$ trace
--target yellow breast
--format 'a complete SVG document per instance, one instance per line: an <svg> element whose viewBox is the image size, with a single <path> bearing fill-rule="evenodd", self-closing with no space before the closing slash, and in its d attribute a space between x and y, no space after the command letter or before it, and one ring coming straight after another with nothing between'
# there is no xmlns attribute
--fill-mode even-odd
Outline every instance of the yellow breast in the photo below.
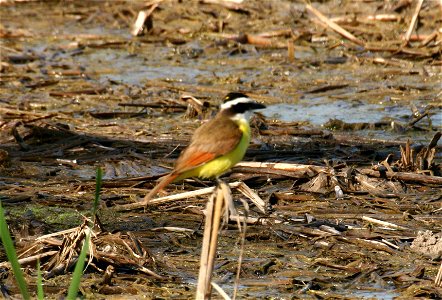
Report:
<svg viewBox="0 0 442 300"><path fill-rule="evenodd" d="M251 132L250 127L246 119L242 119L236 121L242 133L241 140L233 150L222 156L218 157L211 161L207 162L207 163L187 172L178 177L175 181L181 180L185 178L194 177L198 177L203 179L212 178L218 177L231 168L237 163L242 160L250 143L251 136Z"/></svg>

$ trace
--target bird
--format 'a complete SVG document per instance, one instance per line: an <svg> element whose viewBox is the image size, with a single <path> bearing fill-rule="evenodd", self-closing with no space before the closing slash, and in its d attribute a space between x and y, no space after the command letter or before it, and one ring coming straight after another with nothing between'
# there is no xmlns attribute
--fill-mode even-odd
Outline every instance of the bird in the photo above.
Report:
<svg viewBox="0 0 442 300"><path fill-rule="evenodd" d="M260 109L264 109L266 106L253 100L243 93L239 92L230 92L225 96L218 112L214 118L205 123L195 130L189 145L181 152L175 163L174 169L168 174L160 178L158 184L143 198L146 203L150 200L170 183L180 181L187 178L196 177L203 179L217 179L236 164L242 160L250 143L251 137L251 132L249 120L254 110Z"/></svg>

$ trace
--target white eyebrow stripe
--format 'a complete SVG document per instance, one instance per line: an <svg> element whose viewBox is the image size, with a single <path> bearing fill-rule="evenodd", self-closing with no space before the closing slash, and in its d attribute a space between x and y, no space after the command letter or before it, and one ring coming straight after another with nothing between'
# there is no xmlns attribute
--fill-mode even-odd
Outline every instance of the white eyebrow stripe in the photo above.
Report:
<svg viewBox="0 0 442 300"><path fill-rule="evenodd" d="M234 100L225 102L226 103L221 104L220 108L223 110L223 109L227 109L239 103L249 103L253 102L253 100L249 98L245 97L241 97Z"/></svg>

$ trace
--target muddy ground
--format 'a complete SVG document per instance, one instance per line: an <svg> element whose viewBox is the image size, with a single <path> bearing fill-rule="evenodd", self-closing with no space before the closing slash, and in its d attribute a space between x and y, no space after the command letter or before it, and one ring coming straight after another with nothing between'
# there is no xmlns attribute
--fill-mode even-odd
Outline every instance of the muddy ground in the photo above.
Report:
<svg viewBox="0 0 442 300"><path fill-rule="evenodd" d="M122 211L121 206L140 201L161 174L167 172L195 129L213 113L227 91L243 91L269 107L253 121L254 138L244 161L292 163L322 167L320 171L293 172L237 167L223 178L229 182L242 180L272 207L264 215L251 204L249 215L257 221L247 226L238 295L242 299L377 299L442 298L442 289L434 284L442 253L441 143L432 138L442 130L441 69L441 44L442 8L437 1L425 1L417 11L418 1L314 1L311 5L352 36L344 37L302 1L245 1L239 4L225 1L166 1L138 2L112 1L1 1L0 164L0 197L20 253L43 235L69 229L83 223L83 215L90 215L94 195L96 167L103 167L104 177L100 206L101 236L96 242L123 240L132 246L121 252L110 242L113 258L104 254L86 269L80 292L88 299L187 299L195 296L206 195L140 209ZM240 250L240 234L233 223L221 231L214 280L231 296ZM66 292L70 274L68 266L66 275L46 274L44 289L48 298L57 299ZM209 181L189 180L169 186L162 196L214 185ZM19 293L7 265L2 263L1 288L3 295ZM152 12L139 36L131 35L139 10ZM59 251L62 242L52 241L27 256ZM35 259L24 265L29 285L35 291ZM205 103L200 112L188 109L190 95ZM50 256L41 256L44 271L50 271ZM116 267L110 279L102 274L109 265ZM243 211L239 198L248 199L234 189L239 211ZM414 15L418 15L415 29L406 34ZM342 187L343 197L336 197L335 185ZM159 276L154 276L139 266L147 268ZM383 178L378 166L386 168ZM0 250L0 262L7 259Z"/></svg>

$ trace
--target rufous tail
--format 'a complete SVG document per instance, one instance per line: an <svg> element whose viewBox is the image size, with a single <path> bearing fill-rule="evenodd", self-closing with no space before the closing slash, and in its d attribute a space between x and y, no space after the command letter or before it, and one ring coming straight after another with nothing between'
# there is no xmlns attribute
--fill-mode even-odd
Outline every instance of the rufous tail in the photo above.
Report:
<svg viewBox="0 0 442 300"><path fill-rule="evenodd" d="M144 201L142 202L147 202L149 201L158 193L163 189L170 183L179 176L178 175L178 174L171 173L161 178L158 184L144 197Z"/></svg>

